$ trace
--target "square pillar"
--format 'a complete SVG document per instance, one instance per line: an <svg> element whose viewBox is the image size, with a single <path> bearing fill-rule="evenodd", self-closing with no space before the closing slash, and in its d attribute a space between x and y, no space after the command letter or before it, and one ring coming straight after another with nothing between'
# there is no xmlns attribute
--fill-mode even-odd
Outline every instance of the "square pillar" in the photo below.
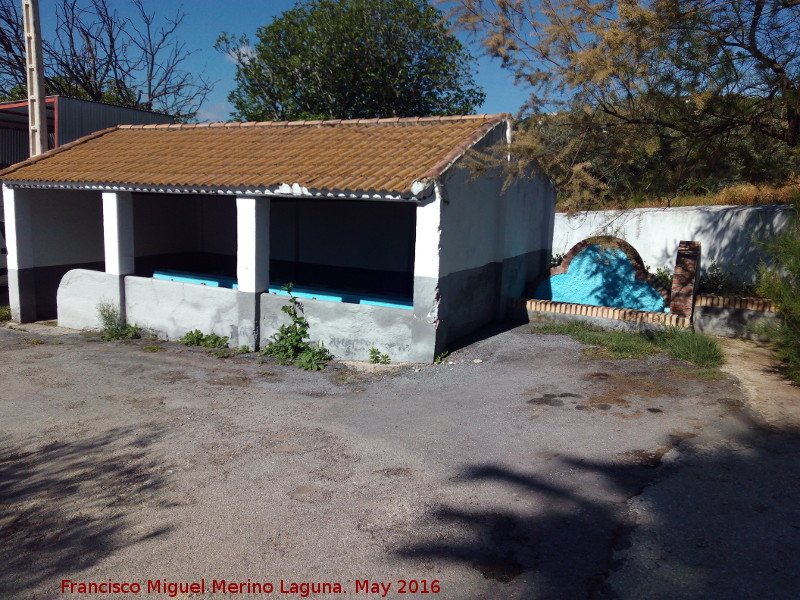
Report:
<svg viewBox="0 0 800 600"><path fill-rule="evenodd" d="M676 265L672 280L670 312L676 315L689 318L693 316L695 294L700 272L700 262L701 246L699 242L693 241L680 241L676 259Z"/></svg>
<svg viewBox="0 0 800 600"><path fill-rule="evenodd" d="M237 213L237 270L238 290L244 292L261 292L268 290L269 278L269 226L270 204L269 198L257 197L237 197L236 201Z"/></svg>
<svg viewBox="0 0 800 600"><path fill-rule="evenodd" d="M102 196L105 257L105 269L107 273L121 276L134 273L135 269L134 265L133 210L132 194L128 192L104 192Z"/></svg>
<svg viewBox="0 0 800 600"><path fill-rule="evenodd" d="M441 278L441 215L442 199L438 182L435 195L419 203L416 210L416 230L414 256L414 274L412 340L409 359L414 362L432 362L436 355L443 350L444 341L443 328L440 330Z"/></svg>
<svg viewBox="0 0 800 600"><path fill-rule="evenodd" d="M8 253L7 264L10 307L13 319L20 323L36 321L36 289L34 276L33 233L31 210L31 200L26 197L28 190L11 188L3 184L3 194L5 217L5 236Z"/></svg>
<svg viewBox="0 0 800 600"><path fill-rule="evenodd" d="M237 222L237 278L239 323L238 324L238 342L240 346L247 345L253 350L258 348L260 313L260 294L269 288L269 253L270 199L262 197L248 197L236 196Z"/></svg>

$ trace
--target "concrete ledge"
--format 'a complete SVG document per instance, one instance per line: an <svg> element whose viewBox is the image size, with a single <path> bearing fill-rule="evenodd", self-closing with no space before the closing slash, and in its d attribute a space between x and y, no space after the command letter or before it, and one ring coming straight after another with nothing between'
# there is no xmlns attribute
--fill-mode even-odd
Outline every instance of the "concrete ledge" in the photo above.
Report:
<svg viewBox="0 0 800 600"><path fill-rule="evenodd" d="M668 327L680 327L687 328L691 325L689 318L667 313L658 313L619 308L605 307L541 300L509 299L508 304L509 317L531 320L534 315L540 313L550 313L568 315L579 317L583 320L594 319L602 319L610 321L625 321L658 325Z"/></svg>
<svg viewBox="0 0 800 600"><path fill-rule="evenodd" d="M57 291L57 317L59 326L75 329L101 329L98 313L98 303L107 302L120 307L120 276L99 271L80 269L75 269L67 272L62 278Z"/></svg>
<svg viewBox="0 0 800 600"><path fill-rule="evenodd" d="M780 317L774 312L762 310L755 310L739 308L727 308L708 306L696 306L693 319L695 330L704 333L723 337L762 340L767 339L758 332L759 327L768 326L777 322Z"/></svg>
<svg viewBox="0 0 800 600"><path fill-rule="evenodd" d="M388 354L393 362L424 362L430 359L413 350L412 339L413 313L407 309L346 303L307 299L301 299L310 328L309 333L313 342L321 342L340 360L368 360L370 347L376 347L382 352ZM289 318L280 308L287 303L288 297L263 292L260 296L260 347L264 348L281 325L289 323Z"/></svg>
<svg viewBox="0 0 800 600"><path fill-rule="evenodd" d="M206 334L212 333L229 337L231 346L239 346L239 292L234 290L132 276L125 276L125 293L127 322L147 329L166 339L174 340L195 329L199 329ZM251 340L243 342L250 344Z"/></svg>

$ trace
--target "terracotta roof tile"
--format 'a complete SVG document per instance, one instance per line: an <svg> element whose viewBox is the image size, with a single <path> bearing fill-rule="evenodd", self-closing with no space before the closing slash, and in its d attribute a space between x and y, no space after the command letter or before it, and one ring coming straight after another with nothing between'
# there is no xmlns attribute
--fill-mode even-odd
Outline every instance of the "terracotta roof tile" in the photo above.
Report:
<svg viewBox="0 0 800 600"><path fill-rule="evenodd" d="M408 193L414 181L438 177L473 144L506 119L507 114L469 116L316 121L155 125L122 125L96 133L1 171L0 177L8 183L29 182L46 185L66 184L107 186L245 189L264 189L296 183L311 190L367 192Z"/></svg>

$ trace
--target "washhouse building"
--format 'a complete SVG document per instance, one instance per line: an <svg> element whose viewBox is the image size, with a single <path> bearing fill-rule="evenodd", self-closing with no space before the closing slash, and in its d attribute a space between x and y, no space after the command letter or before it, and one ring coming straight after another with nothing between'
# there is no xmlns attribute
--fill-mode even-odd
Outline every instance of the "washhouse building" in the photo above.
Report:
<svg viewBox="0 0 800 600"><path fill-rule="evenodd" d="M229 337L233 345L263 347L285 319L283 285L291 281L305 306L312 339L323 342L338 358L367 359L369 347L377 347L397 361L430 362L449 342L503 316L507 298L515 296L547 270L554 218L554 192L550 181L538 174L509 183L497 169L477 175L462 165L465 153L508 142L511 132L507 114L445 117L333 121L149 125L117 125L0 171L4 189L12 314L20 322L57 318L61 326L97 329L99 303L114 303L129 322L173 340L194 329Z"/></svg>

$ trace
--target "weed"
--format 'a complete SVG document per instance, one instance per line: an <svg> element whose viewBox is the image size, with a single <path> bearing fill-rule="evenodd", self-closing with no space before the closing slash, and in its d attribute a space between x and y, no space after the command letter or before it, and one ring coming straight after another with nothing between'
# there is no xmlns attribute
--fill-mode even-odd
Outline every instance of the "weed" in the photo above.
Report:
<svg viewBox="0 0 800 600"><path fill-rule="evenodd" d="M634 358L638 359L663 351L678 359L706 368L716 367L724 362L724 355L718 343L710 337L687 330L671 328L661 332L635 332L606 330L583 321L569 321L561 323L548 323L531 326L531 333L569 335L581 343L598 347L585 352L587 356L598 358L627 359Z"/></svg>
<svg viewBox="0 0 800 600"><path fill-rule="evenodd" d="M227 348L229 339L227 336L220 336L214 333L206 335L199 330L196 329L187 333L178 340L183 344L189 346L199 346L210 349L222 349Z"/></svg>
<svg viewBox="0 0 800 600"><path fill-rule="evenodd" d="M163 346L162 346L158 344L146 344L142 346L143 350L149 352L159 352L164 350Z"/></svg>
<svg viewBox="0 0 800 600"><path fill-rule="evenodd" d="M251 352L251 350L248 345L242 345L237 349L237 353L242 354L247 354Z"/></svg>
<svg viewBox="0 0 800 600"><path fill-rule="evenodd" d="M133 325L126 324L120 313L119 309L115 304L108 302L100 302L97 306L98 315L101 323L102 338L106 341L135 339L140 337L139 328Z"/></svg>
<svg viewBox="0 0 800 600"><path fill-rule="evenodd" d="M445 350L442 352L434 358L434 364L442 364L444 363L446 358L449 354L449 351Z"/></svg>
<svg viewBox="0 0 800 600"><path fill-rule="evenodd" d="M717 367L724 362L724 354L718 343L713 339L702 334L683 329L671 328L660 334L654 335L654 342L673 357L696 365L705 368Z"/></svg>
<svg viewBox="0 0 800 600"><path fill-rule="evenodd" d="M277 375L276 372L272 371L265 371L261 372L261 375L265 377L273 377Z"/></svg>
<svg viewBox="0 0 800 600"><path fill-rule="evenodd" d="M31 345L40 345L45 343L44 340L37 338L27 338L23 341Z"/></svg>
<svg viewBox="0 0 800 600"><path fill-rule="evenodd" d="M9 306L0 306L0 323L4 323L10 321L12 317L11 314L11 310Z"/></svg>
<svg viewBox="0 0 800 600"><path fill-rule="evenodd" d="M292 293L293 284L289 283L282 288L290 294L288 304L284 305L281 310L289 316L291 322L280 326L278 332L271 336L271 342L260 353L273 356L279 364L295 364L300 368L306 370L319 370L324 368L327 362L335 358L322 344L314 345L309 342L309 324L303 313L303 306Z"/></svg>
<svg viewBox="0 0 800 600"><path fill-rule="evenodd" d="M387 365L391 362L390 358L388 354L381 354L378 348L373 347L369 349L370 359L369 357L369 362L375 364L382 364Z"/></svg>
<svg viewBox="0 0 800 600"><path fill-rule="evenodd" d="M215 357L223 359L229 358L233 356L233 352L228 349L223 347L219 348L216 347L209 352Z"/></svg>

